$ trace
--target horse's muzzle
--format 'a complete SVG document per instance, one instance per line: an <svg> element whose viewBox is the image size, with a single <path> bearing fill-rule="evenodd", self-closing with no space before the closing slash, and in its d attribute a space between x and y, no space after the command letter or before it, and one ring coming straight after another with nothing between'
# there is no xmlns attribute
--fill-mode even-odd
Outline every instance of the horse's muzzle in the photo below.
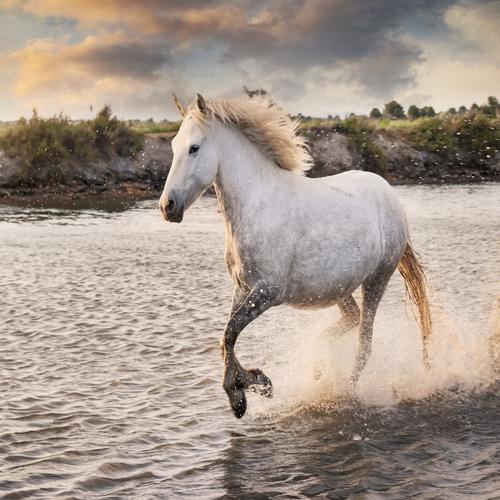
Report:
<svg viewBox="0 0 500 500"><path fill-rule="evenodd" d="M169 199L164 203L160 200L160 210L163 217L166 221L179 223L183 221L184 208L184 204L179 204L173 199Z"/></svg>

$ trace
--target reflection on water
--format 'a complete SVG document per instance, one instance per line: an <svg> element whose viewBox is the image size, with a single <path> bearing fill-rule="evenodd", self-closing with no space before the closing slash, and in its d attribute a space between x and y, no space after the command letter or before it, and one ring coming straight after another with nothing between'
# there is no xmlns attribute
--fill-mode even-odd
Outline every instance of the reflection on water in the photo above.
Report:
<svg viewBox="0 0 500 500"><path fill-rule="evenodd" d="M115 196L108 194L103 196L78 199L56 198L48 200L42 199L36 199L29 201L19 199L9 203L4 199L0 205L0 222L21 223L27 222L32 223L43 223L64 225L77 223L84 225L99 223L99 218L110 219L117 214L136 208L156 208L158 200L156 198L146 201L139 202L123 196Z"/></svg>
<svg viewBox="0 0 500 500"><path fill-rule="evenodd" d="M346 383L354 360L356 334L335 341L324 332L337 317L336 310L308 312L278 308L263 315L242 334L237 349L244 365L264 368L275 384L275 398L270 401L250 395L248 413L241 422L233 418L220 385L222 366L218 344L229 306L232 287L223 265L223 227L214 199L206 198L197 203L180 226L164 224L155 208L156 200L140 202L125 211L88 207L80 211L67 207L41 209L0 206L0 235L2 338L0 345L0 396L2 403L0 438L0 494L10 498L173 498L181 496L204 498L407 498L413 495L424 498L495 497L500 487L499 386L491 370L487 347L492 306L498 293L500 196L497 185L396 188L408 211L415 246L424 255L433 286L436 323L432 371L426 372L421 365L419 333L412 318L405 313L402 281L395 276L381 305L375 327L373 356L354 394Z"/></svg>
<svg viewBox="0 0 500 500"><path fill-rule="evenodd" d="M431 497L452 498L461 495L474 497L495 492L500 485L498 474L500 422L494 416L498 411L498 384L479 394L443 394L417 402L403 403L385 410L355 403L334 405L327 409L308 408L287 419L274 423L258 436L234 436L224 456L224 488L233 498L241 498L254 493L281 495L294 497L322 495L331 498L367 498L362 495L381 495L385 498L409 498L424 492ZM470 409L477 405L483 408L481 412Z"/></svg>
<svg viewBox="0 0 500 500"><path fill-rule="evenodd" d="M0 197L0 221L15 222L25 222L48 221L55 223L63 223L62 219L78 220L82 217L89 221L109 213L117 213L126 211L138 204L130 195L107 193L98 196L94 195L84 198L73 198L66 196L56 196L49 198L14 198L8 199ZM156 205L157 199L150 202L152 206Z"/></svg>

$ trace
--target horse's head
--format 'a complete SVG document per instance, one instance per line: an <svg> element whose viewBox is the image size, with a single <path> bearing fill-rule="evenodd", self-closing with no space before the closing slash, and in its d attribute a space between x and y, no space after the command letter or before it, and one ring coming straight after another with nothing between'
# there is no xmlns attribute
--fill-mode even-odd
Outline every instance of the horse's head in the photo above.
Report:
<svg viewBox="0 0 500 500"><path fill-rule="evenodd" d="M173 154L173 159L166 183L159 203L160 209L165 220L173 222L182 222L184 211L215 181L218 168L218 153L215 142L210 136L208 127L202 126L199 120L195 119L195 114L205 114L207 110L205 102L202 96L198 94L194 110L187 110L174 95L177 107L184 118L178 133L172 142Z"/></svg>

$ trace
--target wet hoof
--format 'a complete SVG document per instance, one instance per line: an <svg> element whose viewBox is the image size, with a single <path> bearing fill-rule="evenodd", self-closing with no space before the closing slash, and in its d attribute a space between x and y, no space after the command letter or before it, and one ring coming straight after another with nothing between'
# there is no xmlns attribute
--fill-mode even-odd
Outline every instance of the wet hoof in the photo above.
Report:
<svg viewBox="0 0 500 500"><path fill-rule="evenodd" d="M243 388L236 388L231 390L227 393L233 413L239 419L243 417L247 409L247 405L245 393Z"/></svg>
<svg viewBox="0 0 500 500"><path fill-rule="evenodd" d="M267 398L272 398L273 394L273 388L271 380L259 369L248 369L247 372L248 381L247 383L247 387L258 394Z"/></svg>

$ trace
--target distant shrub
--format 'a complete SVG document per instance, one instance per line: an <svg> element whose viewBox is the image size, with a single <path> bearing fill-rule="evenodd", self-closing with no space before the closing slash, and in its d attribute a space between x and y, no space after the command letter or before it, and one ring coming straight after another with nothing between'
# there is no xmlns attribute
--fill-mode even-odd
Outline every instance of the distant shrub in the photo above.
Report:
<svg viewBox="0 0 500 500"><path fill-rule="evenodd" d="M384 176L387 169L387 159L383 150L373 140L373 135L375 128L373 121L365 118L349 117L340 123L336 129L340 132L346 134L355 148L359 153L362 159L362 165L363 170L374 172Z"/></svg>
<svg viewBox="0 0 500 500"><path fill-rule="evenodd" d="M407 136L411 144L417 149L443 154L455 152L458 144L449 121L438 117L421 118L413 122L413 126L407 129Z"/></svg>
<svg viewBox="0 0 500 500"><path fill-rule="evenodd" d="M14 126L3 129L0 135L0 147L8 157L17 159L23 168L23 179L25 183L30 184L42 181L49 182L61 182L70 177L73 163L104 159L109 160L114 156L133 157L143 148L143 135L133 130L113 116L109 106L105 106L92 121L71 122L69 118L61 114L47 119L40 118L35 109L30 120L22 118Z"/></svg>
<svg viewBox="0 0 500 500"><path fill-rule="evenodd" d="M453 130L456 137L458 145L463 149L477 155L481 158L487 158L497 153L500 149L500 120L488 117L480 114L461 117L453 123Z"/></svg>
<svg viewBox="0 0 500 500"><path fill-rule="evenodd" d="M174 133L178 131L180 127L181 122L173 122L166 120L159 121L155 121L152 119L147 119L149 120L143 121L136 120L130 124L131 128L143 134L170 133Z"/></svg>
<svg viewBox="0 0 500 500"><path fill-rule="evenodd" d="M303 129L305 130L317 128L334 129L340 125L342 121L338 116L334 117L330 116L327 118L321 118L303 117L299 116L291 116L292 120L299 120L299 129Z"/></svg>

